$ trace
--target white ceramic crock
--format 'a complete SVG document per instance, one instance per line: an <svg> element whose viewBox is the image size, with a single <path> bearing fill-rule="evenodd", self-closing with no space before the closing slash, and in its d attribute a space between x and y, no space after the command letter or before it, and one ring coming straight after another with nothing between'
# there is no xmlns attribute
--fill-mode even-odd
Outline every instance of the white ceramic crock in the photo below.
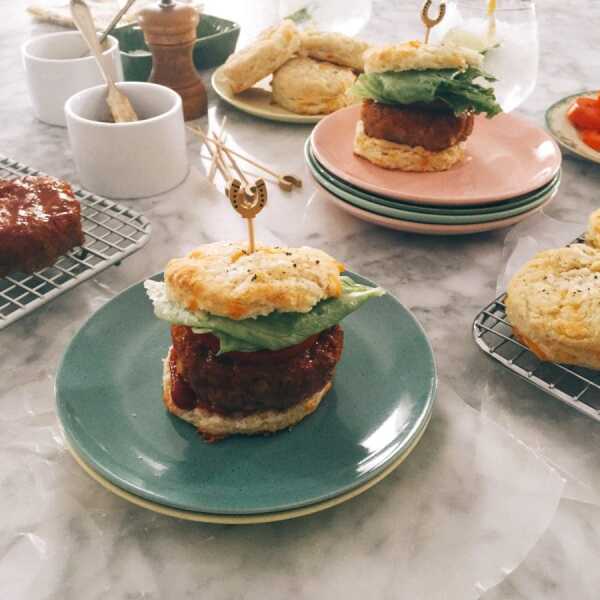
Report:
<svg viewBox="0 0 600 600"><path fill-rule="evenodd" d="M93 56L89 55L82 57L88 48L78 30L48 34L30 39L22 45L22 57L31 101L34 113L41 120L49 124L65 126L64 104L69 97L82 90L103 83L104 79ZM123 81L123 74L118 41L110 35L107 39L108 47L103 54L105 64L116 81Z"/></svg>
<svg viewBox="0 0 600 600"><path fill-rule="evenodd" d="M117 85L129 98L141 121L127 123L110 123L109 110L106 101L107 90L105 85L97 86L75 94L65 104L66 119L73 158L83 187L97 194L112 198L137 198L155 195L169 190L183 181L188 172L185 129L181 98L177 93L166 87L157 84L137 82L124 82Z"/></svg>

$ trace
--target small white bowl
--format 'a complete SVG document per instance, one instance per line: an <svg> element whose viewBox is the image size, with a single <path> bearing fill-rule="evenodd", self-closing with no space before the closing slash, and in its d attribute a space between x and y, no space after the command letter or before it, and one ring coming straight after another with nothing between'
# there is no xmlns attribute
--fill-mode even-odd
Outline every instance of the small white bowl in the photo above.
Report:
<svg viewBox="0 0 600 600"><path fill-rule="evenodd" d="M55 125L65 126L64 104L69 97L84 89L103 83L104 79L93 56L81 56L87 51L87 45L78 31L53 33L33 38L24 43L21 48L24 67L31 101L35 115L44 122ZM116 82L124 80L118 41L115 37L109 36L107 40L108 48L103 53L105 63Z"/></svg>
<svg viewBox="0 0 600 600"><path fill-rule="evenodd" d="M65 105L65 112L72 153L82 185L90 191L111 198L138 198L160 194L173 188L184 180L188 172L185 129L181 97L171 89L157 84L137 82L124 82L118 84L119 89L127 95L141 120L129 123L111 123L109 108L106 102L107 88L103 85L84 90L69 98Z"/></svg>

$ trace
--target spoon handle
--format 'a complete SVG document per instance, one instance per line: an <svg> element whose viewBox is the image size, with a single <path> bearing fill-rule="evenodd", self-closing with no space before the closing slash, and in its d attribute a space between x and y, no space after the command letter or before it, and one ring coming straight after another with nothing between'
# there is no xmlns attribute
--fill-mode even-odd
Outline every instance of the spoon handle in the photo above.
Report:
<svg viewBox="0 0 600 600"><path fill-rule="evenodd" d="M91 51L97 62L104 78L109 88L116 87L104 61L103 52L98 39L97 34L92 15L88 7L83 0L71 0L70 3L71 14L76 25Z"/></svg>
<svg viewBox="0 0 600 600"><path fill-rule="evenodd" d="M136 0L128 0L123 6L115 15L109 24L101 35L99 39L99 43L102 44L121 19L125 13L129 10Z"/></svg>

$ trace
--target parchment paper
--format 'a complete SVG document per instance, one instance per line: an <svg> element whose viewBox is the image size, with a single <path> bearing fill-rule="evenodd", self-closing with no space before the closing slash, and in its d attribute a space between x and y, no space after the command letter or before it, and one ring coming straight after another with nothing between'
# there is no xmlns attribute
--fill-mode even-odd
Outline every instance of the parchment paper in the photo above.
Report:
<svg viewBox="0 0 600 600"><path fill-rule="evenodd" d="M537 391L515 375L498 366L481 385L482 413L502 425L507 431L533 448L545 460L556 468L566 479L565 497L600 505L600 483L596 477L600 467L600 451L590 451L590 447L600 449L600 424L579 413L542 391ZM506 237L504 248L504 264L497 279L497 294L504 292L511 278L522 265L540 251L565 245L585 232L587 215L578 212L568 214L569 220L558 220L541 213L512 228Z"/></svg>
<svg viewBox="0 0 600 600"><path fill-rule="evenodd" d="M442 381L431 424L413 454L389 477L369 491L339 507L295 521L253 526L219 526L189 523L151 513L119 499L90 479L76 464L63 443L54 408L54 380L61 351L86 317L133 280L150 275L158 264L202 241L204 233L234 239L244 236L244 224L223 216L228 209L221 194L194 169L185 184L165 197L150 199L138 205L154 223L153 235L145 251L129 257L127 267L113 270L75 289L29 319L27 337L18 323L5 332L7 343L0 351L0 377L6 382L0 398L5 409L0 414L0 557L0 591L11 600L38 598L146 598L189 597L219 598L366 598L476 598L519 565L551 522L563 489L563 478L537 454L501 427L468 406ZM159 390L155 399L149 398L149 410L163 410ZM279 241L259 227L257 233L264 242ZM29 359L39 366L17 375ZM19 345L11 344L11 335L21 332ZM49 596L46 590L61 591Z"/></svg>

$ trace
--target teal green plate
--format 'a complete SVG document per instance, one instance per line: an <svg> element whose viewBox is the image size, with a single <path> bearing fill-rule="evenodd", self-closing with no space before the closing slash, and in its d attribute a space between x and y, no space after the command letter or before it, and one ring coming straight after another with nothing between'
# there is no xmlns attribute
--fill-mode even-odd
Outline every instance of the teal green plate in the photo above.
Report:
<svg viewBox="0 0 600 600"><path fill-rule="evenodd" d="M512 203L504 203L503 208L486 206L481 208L459 209L439 209L421 210L422 206L414 205L406 205L396 201L385 199L357 189L328 174L313 155L310 146L310 139L306 139L305 148L305 159L314 178L328 191L341 200L368 211L388 217L420 223L454 225L485 223L508 218L530 211L544 203L552 195L556 193L560 180L560 173L553 179L551 183L526 197Z"/></svg>
<svg viewBox="0 0 600 600"><path fill-rule="evenodd" d="M193 54L195 67L199 70L209 69L223 64L230 54L234 52L240 31L239 25L231 21L208 15L201 15L197 30L197 40L194 46ZM136 23L116 28L111 33L119 42L124 73L125 81L148 81L152 67L152 59L144 40L143 32ZM136 51L146 51L146 53L135 55Z"/></svg>
<svg viewBox="0 0 600 600"><path fill-rule="evenodd" d="M88 466L119 488L157 504L206 514L247 515L285 511L333 499L374 479L416 442L430 418L436 386L436 371L431 348L423 330L411 313L390 295L374 299L344 320L345 344L332 391L326 396L318 410L292 429L267 437L232 437L212 445L204 442L192 426L166 412L162 402L162 360L170 345L169 325L155 318L141 282L128 289L99 309L76 334L65 352L58 373L56 387L58 414L69 444ZM359 281L370 284L365 278L353 275Z"/></svg>
<svg viewBox="0 0 600 600"><path fill-rule="evenodd" d="M312 150L309 139L306 143L304 149L304 154L311 171L317 171L320 176L337 189L340 189L353 196L381 205L417 213L432 215L446 215L450 216L461 215L469 215L496 214L507 209L517 208L527 205L541 195L545 195L560 183L561 171L547 184L533 192L494 204L471 205L467 208L459 206L448 208L403 202L382 196L377 196L352 185L330 173L317 159Z"/></svg>

